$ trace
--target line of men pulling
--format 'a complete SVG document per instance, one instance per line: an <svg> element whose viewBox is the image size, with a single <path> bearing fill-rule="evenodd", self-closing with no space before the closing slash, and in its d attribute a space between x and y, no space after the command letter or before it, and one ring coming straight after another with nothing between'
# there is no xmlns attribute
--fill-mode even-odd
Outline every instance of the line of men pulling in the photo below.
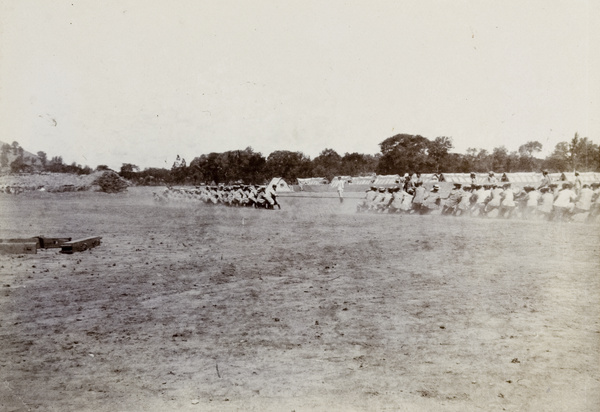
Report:
<svg viewBox="0 0 600 412"><path fill-rule="evenodd" d="M437 211L443 215L493 217L509 218L519 216L526 219L567 220L578 214L587 214L587 221L595 221L600 214L600 183L586 184L577 192L571 182L560 183L545 181L537 188L530 186L520 188L508 183L462 184L456 183L446 198L440 196L440 185L434 184L432 190L427 190L420 181L416 183L414 188L398 187L385 188L372 186L366 193L365 200L356 208L360 212L427 214Z"/></svg>
<svg viewBox="0 0 600 412"><path fill-rule="evenodd" d="M163 202L173 200L184 200L201 201L206 204L215 205L223 205L233 207L249 207L269 209L282 208L277 200L276 185L268 186L246 185L231 185L229 186L211 186L191 188L174 188L170 187L165 190L162 195L154 194L154 198L159 202Z"/></svg>

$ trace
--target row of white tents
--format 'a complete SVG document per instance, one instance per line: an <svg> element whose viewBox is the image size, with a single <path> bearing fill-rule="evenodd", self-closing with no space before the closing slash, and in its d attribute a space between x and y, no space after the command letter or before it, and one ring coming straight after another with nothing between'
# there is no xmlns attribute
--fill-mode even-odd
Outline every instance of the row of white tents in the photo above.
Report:
<svg viewBox="0 0 600 412"><path fill-rule="evenodd" d="M376 175L372 176L338 176L348 184L353 185L370 185L381 186L398 184L401 180L401 175ZM441 173L439 174L422 174L421 178L424 183L435 182L462 183L471 183L471 178L469 173ZM538 172L525 172L521 173L498 173L494 176L500 181L506 181L514 183L524 183L524 184L541 182L542 177L542 173ZM306 178L301 178L297 179L300 186L308 186L329 185L334 186L339 177L337 176L330 182L324 177ZM590 172L580 173L581 180L585 183L600 182L600 173ZM553 181L568 181L573 182L576 174L572 173L551 173L550 175ZM477 181L482 183L487 181L488 173L477 173L476 176Z"/></svg>
<svg viewBox="0 0 600 412"><path fill-rule="evenodd" d="M404 178L399 175L373 175L369 176L339 176L346 184L348 189L360 186L368 186L387 187L400 184ZM499 182L508 182L518 184L519 186L532 185L536 185L540 183L542 179L542 172L523 173L496 173L495 176ZM430 185L438 182L472 184L470 173L441 173L439 174L421 174L421 179L425 185ZM307 178L297 178L300 190L319 191L328 190L333 187L337 186L338 176L335 176L330 183L326 178L321 177ZM570 173L551 173L550 175L553 181L558 182L564 181L575 182L575 172ZM590 172L581 172L580 177L584 184L596 182L600 182L600 173ZM292 191L291 187L281 178L273 178L270 184L277 184L277 190L282 192L287 191ZM476 173L476 179L477 183L484 183L488 181L488 173Z"/></svg>
<svg viewBox="0 0 600 412"><path fill-rule="evenodd" d="M340 176L348 185L368 185L381 186L394 185L399 183L403 180L400 175L378 175L363 177ZM425 183L433 183L437 182L458 183L469 184L473 182L469 173L444 173L440 174L421 174L421 180ZM496 179L499 181L523 184L535 184L541 182L542 178L542 173L531 172L527 173L501 173L495 174ZM575 182L575 173L551 173L550 175L553 181L564 181ZM586 172L587 173L579 173L583 183L591 183L600 181L600 173ZM484 183L488 181L488 173L478 173L475 180L479 183ZM329 185L334 186L339 177L335 177ZM327 182L325 179L317 178L322 182ZM312 180L308 184L316 184ZM298 179L299 181L306 179Z"/></svg>
<svg viewBox="0 0 600 412"><path fill-rule="evenodd" d="M497 174L496 176L498 180L511 182L511 183L532 184L539 183L542 179L542 173L528 172L530 173L509 173ZM452 183L471 183L470 174L443 173L444 181ZM576 177L574 172L572 173L551 173L550 176L552 180L558 182L563 181L574 182ZM579 174L583 183L591 183L600 181L600 173L588 172ZM477 182L485 182L487 178L488 174L477 174Z"/></svg>

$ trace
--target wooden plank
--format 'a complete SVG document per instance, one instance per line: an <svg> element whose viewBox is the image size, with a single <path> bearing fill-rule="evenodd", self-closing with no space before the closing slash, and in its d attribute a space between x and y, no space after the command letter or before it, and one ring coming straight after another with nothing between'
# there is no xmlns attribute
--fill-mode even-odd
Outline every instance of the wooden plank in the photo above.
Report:
<svg viewBox="0 0 600 412"><path fill-rule="evenodd" d="M18 238L4 239L0 239L0 243L29 243L34 242L36 243L36 247L39 248L40 246L38 237L33 237L29 238Z"/></svg>
<svg viewBox="0 0 600 412"><path fill-rule="evenodd" d="M37 254L37 243L33 242L20 243L12 242L6 242L4 243L0 243L0 253L5 254Z"/></svg>
<svg viewBox="0 0 600 412"><path fill-rule="evenodd" d="M39 243L41 248L58 248L62 247L63 244L72 240L72 238L56 238L39 236L38 239L39 239Z"/></svg>
<svg viewBox="0 0 600 412"><path fill-rule="evenodd" d="M84 238L66 242L61 245L61 253L71 254L75 252L80 252L97 246L101 244L102 237L87 237L89 238Z"/></svg>

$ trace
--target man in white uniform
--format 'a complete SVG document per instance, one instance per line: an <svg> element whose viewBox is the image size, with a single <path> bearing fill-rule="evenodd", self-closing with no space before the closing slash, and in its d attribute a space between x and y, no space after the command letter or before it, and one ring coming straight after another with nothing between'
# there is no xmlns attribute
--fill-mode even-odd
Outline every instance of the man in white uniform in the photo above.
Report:
<svg viewBox="0 0 600 412"><path fill-rule="evenodd" d="M554 219L559 221L570 218L575 206L574 202L577 198L576 193L572 189L572 183L564 183L562 188L557 194L553 205L554 209Z"/></svg>
<svg viewBox="0 0 600 412"><path fill-rule="evenodd" d="M280 205L277 203L276 198L276 187L277 187L274 183L271 187L267 186L265 190L265 194L264 196L269 206L268 208L274 209L275 204L276 205L281 209Z"/></svg>
<svg viewBox="0 0 600 412"><path fill-rule="evenodd" d="M340 203L343 203L343 194L344 190L345 182L342 178L338 176L337 181L335 181L335 185L337 189L338 194Z"/></svg>
<svg viewBox="0 0 600 412"><path fill-rule="evenodd" d="M540 189L543 187L549 187L552 182L552 180L548 172L548 170L543 170L542 172L543 176L540 184L537 189L539 190Z"/></svg>
<svg viewBox="0 0 600 412"><path fill-rule="evenodd" d="M578 171L575 171L575 172L574 190L579 197L581 190L583 186L582 177L581 179L580 175Z"/></svg>
<svg viewBox="0 0 600 412"><path fill-rule="evenodd" d="M523 211L523 218L528 219L535 216L542 193L534 188L533 186L526 186L525 190L527 194L524 198L525 204Z"/></svg>
<svg viewBox="0 0 600 412"><path fill-rule="evenodd" d="M580 192L575 205L574 214L587 213L591 211L592 200L594 196L594 192L589 186L588 184L584 184Z"/></svg>

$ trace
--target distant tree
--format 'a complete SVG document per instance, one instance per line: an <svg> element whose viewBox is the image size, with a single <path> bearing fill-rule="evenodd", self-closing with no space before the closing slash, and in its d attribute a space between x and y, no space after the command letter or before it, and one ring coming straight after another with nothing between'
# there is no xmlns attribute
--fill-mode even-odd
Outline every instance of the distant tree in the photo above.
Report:
<svg viewBox="0 0 600 412"><path fill-rule="evenodd" d="M468 172L476 172L480 173L489 171L493 167L492 162L492 158L488 151L484 149L474 148L468 148L462 162L462 167L464 170L468 170Z"/></svg>
<svg viewBox="0 0 600 412"><path fill-rule="evenodd" d="M326 148L316 157L312 161L312 167L314 175L322 176L330 180L335 176L340 174L342 163L342 158L335 150Z"/></svg>
<svg viewBox="0 0 600 412"><path fill-rule="evenodd" d="M470 173L473 170L469 162L468 156L458 153L448 153L441 164L440 168L440 172Z"/></svg>
<svg viewBox="0 0 600 412"><path fill-rule="evenodd" d="M540 169L541 165L541 161L533 156L542 150L542 144L537 141L531 141L519 146L518 153L518 170L522 172L531 172Z"/></svg>
<svg viewBox="0 0 600 412"><path fill-rule="evenodd" d="M1 147L0 151L3 153L8 154L11 150L11 145L4 143Z"/></svg>
<svg viewBox="0 0 600 412"><path fill-rule="evenodd" d="M2 151L0 154L0 167L7 167L9 164L9 159L7 153L8 152Z"/></svg>
<svg viewBox="0 0 600 412"><path fill-rule="evenodd" d="M308 157L301 152L294 152L282 150L278 150L271 153L266 159L265 172L267 177L281 177L290 183L295 182L300 177L308 177L313 176L312 171L312 165L309 157Z"/></svg>
<svg viewBox="0 0 600 412"><path fill-rule="evenodd" d="M11 145L12 151L13 151L13 155L16 156L18 155L18 150L20 146L18 142L17 141L13 141Z"/></svg>
<svg viewBox="0 0 600 412"><path fill-rule="evenodd" d="M587 171L599 170L598 157L598 146L586 137L580 138L577 132L572 140L571 140L569 149L571 153L571 166L572 170Z"/></svg>
<svg viewBox="0 0 600 412"><path fill-rule="evenodd" d="M554 150L543 162L543 167L556 172L575 171L573 170L586 171L600 171L600 149L598 145L594 143L586 137L580 138L577 132L570 142L564 141L557 144Z"/></svg>
<svg viewBox="0 0 600 412"><path fill-rule="evenodd" d="M198 179L210 181L228 183L241 182L246 184L253 183L260 183L265 179L264 172L264 168L266 161L262 154L253 150L251 146L243 150L237 150L220 153L213 153L195 158L190 164L191 174L197 182Z"/></svg>
<svg viewBox="0 0 600 412"><path fill-rule="evenodd" d="M42 165L42 167L45 167L47 162L47 155L46 153L42 151L38 151L37 153L38 159L39 157L40 162Z"/></svg>
<svg viewBox="0 0 600 412"><path fill-rule="evenodd" d="M187 165L185 160L178 155L171 169L171 176L174 183L181 184L185 182L187 175L188 170Z"/></svg>
<svg viewBox="0 0 600 412"><path fill-rule="evenodd" d="M259 183L265 180L264 169L266 160L260 152L254 152L251 146L245 149L230 152L226 152L228 155L231 172L229 173L231 177L231 181L240 181L247 184L252 183Z"/></svg>
<svg viewBox="0 0 600 412"><path fill-rule="evenodd" d="M356 152L352 153L347 153L342 157L340 174L348 176L356 176L372 174L376 172L380 156L380 154L376 155L361 154Z"/></svg>
<svg viewBox="0 0 600 412"><path fill-rule="evenodd" d="M245 148L246 156L242 170L243 175L245 183L259 183L265 180L265 170L266 160L262 153L258 152L254 152L251 147Z"/></svg>
<svg viewBox="0 0 600 412"><path fill-rule="evenodd" d="M493 149L491 156L492 164L491 169L495 172L501 172L499 173L507 172L508 152L505 146L501 146Z"/></svg>
<svg viewBox="0 0 600 412"><path fill-rule="evenodd" d="M209 184L213 182L217 184L223 181L225 177L225 173L221 170L223 162L219 161L220 153L212 152L208 154L204 154L199 157L194 158L190 164L190 169L192 169L192 174L195 180L201 180Z"/></svg>
<svg viewBox="0 0 600 412"><path fill-rule="evenodd" d="M132 180L134 179L136 175L139 170L139 166L129 163L123 163L120 169L119 175L127 179Z"/></svg>
<svg viewBox="0 0 600 412"><path fill-rule="evenodd" d="M489 171L493 168L492 161L493 161L492 156L488 151L484 149L480 149L476 155L475 163L476 167L476 171L480 172L484 172Z"/></svg>
<svg viewBox="0 0 600 412"><path fill-rule="evenodd" d="M22 156L18 156L10 165L11 172L15 173L26 172L30 172L33 170L32 166L25 163L23 158Z"/></svg>
<svg viewBox="0 0 600 412"><path fill-rule="evenodd" d="M16 152L16 158L11 162L10 167L12 172L28 172L33 170L31 166L26 164L24 157L24 152L23 148L19 146L17 142L12 143L17 143ZM14 154L14 149L13 152Z"/></svg>
<svg viewBox="0 0 600 412"><path fill-rule="evenodd" d="M142 171L138 173L138 183L141 182L141 184L150 185L159 185L167 183L171 181L170 170L163 168L147 168Z"/></svg>
<svg viewBox="0 0 600 412"><path fill-rule="evenodd" d="M572 156L571 157L570 146L568 142L561 142L557 143L553 152L545 159L544 163L544 167L555 172L561 172L570 169Z"/></svg>
<svg viewBox="0 0 600 412"><path fill-rule="evenodd" d="M64 165L63 160L61 156L55 156L51 158L51 159L48 163L46 169L51 172L58 173L65 173L67 168L65 164Z"/></svg>
<svg viewBox="0 0 600 412"><path fill-rule="evenodd" d="M112 170L106 165L99 165L96 167L96 171L103 171Z"/></svg>
<svg viewBox="0 0 600 412"><path fill-rule="evenodd" d="M380 143L381 153L382 155L379 162L377 172L380 174L396 174L409 173L418 171L423 172L427 171L429 164L428 153L430 140L420 135L399 134L386 139Z"/></svg>
<svg viewBox="0 0 600 412"><path fill-rule="evenodd" d="M451 168L454 166L445 164L446 159L448 156L449 151L453 146L451 138L445 136L435 137L434 141L430 142L428 146L428 156L430 160L428 169L430 169L426 171L432 171L436 172L445 171L451 171L445 168Z"/></svg>
<svg viewBox="0 0 600 412"><path fill-rule="evenodd" d="M538 153L542 150L543 146L540 142L536 141L530 141L520 146L519 147L518 151L520 156L527 156L532 157L537 153Z"/></svg>
<svg viewBox="0 0 600 412"><path fill-rule="evenodd" d="M504 172L508 172L508 173L520 171L519 166L519 159L520 161L519 155L517 151L513 151L508 154L508 155L506 159L505 168Z"/></svg>

